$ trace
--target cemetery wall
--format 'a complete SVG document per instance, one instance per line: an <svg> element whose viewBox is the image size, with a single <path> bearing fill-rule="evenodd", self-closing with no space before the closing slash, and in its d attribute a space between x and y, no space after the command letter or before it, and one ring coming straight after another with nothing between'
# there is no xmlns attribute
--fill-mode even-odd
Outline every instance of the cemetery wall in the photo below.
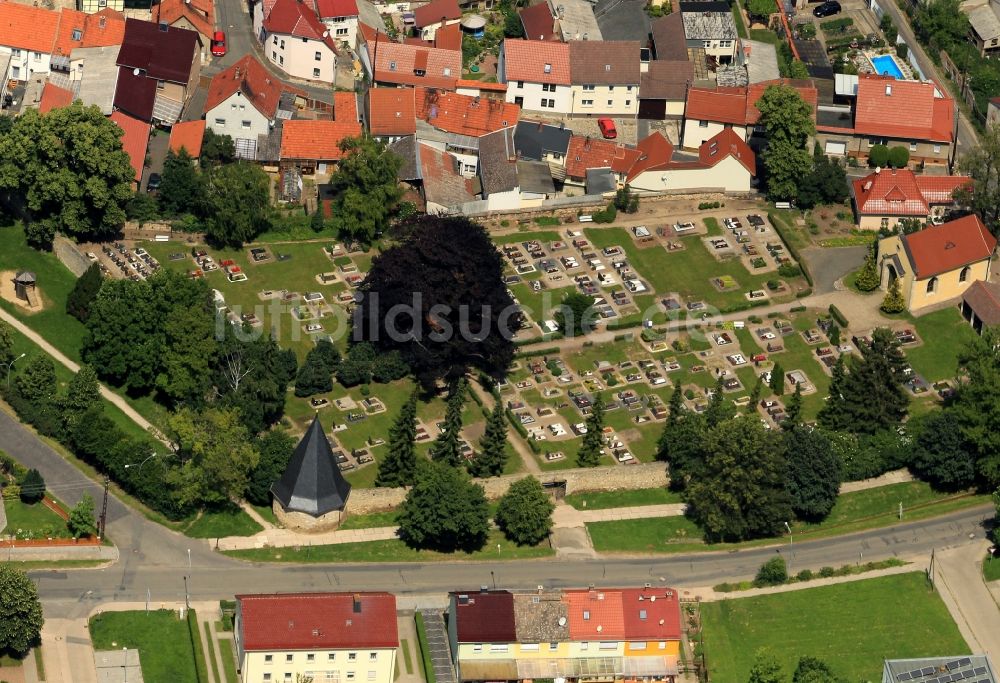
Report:
<svg viewBox="0 0 1000 683"><path fill-rule="evenodd" d="M79 278L90 266L91 262L75 243L69 239L61 235L56 235L53 240L53 251L61 263L65 266ZM39 283L43 288L45 283Z"/></svg>

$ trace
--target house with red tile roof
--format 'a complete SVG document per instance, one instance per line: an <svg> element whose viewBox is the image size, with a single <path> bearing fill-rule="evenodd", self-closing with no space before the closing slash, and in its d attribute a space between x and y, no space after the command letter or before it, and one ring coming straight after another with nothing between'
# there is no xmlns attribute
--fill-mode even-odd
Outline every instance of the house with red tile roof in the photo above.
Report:
<svg viewBox="0 0 1000 683"><path fill-rule="evenodd" d="M181 149L185 150L189 156L196 160L200 156L206 125L205 120L199 120L180 122L174 125L171 129L169 141L169 149L176 154L180 153Z"/></svg>
<svg viewBox="0 0 1000 683"><path fill-rule="evenodd" d="M975 281L989 281L992 258L996 250L997 240L977 215L973 214L936 226L932 225L913 233L894 235L879 240L878 256L882 290L888 290L892 281L897 279L908 310L912 313L932 306L958 300Z"/></svg>
<svg viewBox="0 0 1000 683"><path fill-rule="evenodd" d="M416 119L415 88L372 87L368 89L366 96L366 119L371 136L391 142L408 135L414 135L416 131Z"/></svg>
<svg viewBox="0 0 1000 683"><path fill-rule="evenodd" d="M154 6L153 17L156 22L194 31L198 34L202 51L202 59L206 60L210 57L208 52L213 34L215 30L215 15L214 0L161 0Z"/></svg>
<svg viewBox="0 0 1000 683"><path fill-rule="evenodd" d="M44 114L56 108L65 107L72 103L74 98L72 91L57 86L50 82L46 82L43 88L42 94L38 106L39 113Z"/></svg>
<svg viewBox="0 0 1000 683"><path fill-rule="evenodd" d="M861 229L875 230L895 228L902 218L915 218L925 222L933 216L941 216L947 208L955 205L954 195L955 191L970 183L970 178L963 176L918 175L908 169L877 169L872 173L851 183L856 222Z"/></svg>
<svg viewBox="0 0 1000 683"><path fill-rule="evenodd" d="M262 22L262 48L268 60L292 77L331 83L335 81L337 52L336 40L330 29L320 21L315 9L311 4L297 0L277 0Z"/></svg>
<svg viewBox="0 0 1000 683"><path fill-rule="evenodd" d="M642 155L638 149L611 141L580 135L573 135L570 139L566 157L566 183L581 186L585 185L588 169L609 169L618 184L624 184L629 171Z"/></svg>
<svg viewBox="0 0 1000 683"><path fill-rule="evenodd" d="M61 12L58 32L52 55L69 58L74 49L85 48L120 46L124 40L126 21L124 14L112 9L104 9L94 15L63 8Z"/></svg>
<svg viewBox="0 0 1000 683"><path fill-rule="evenodd" d="M210 83L205 104L205 126L217 134L231 136L236 144L238 155L242 158L257 159L256 151L262 137L268 137L281 119L291 118L294 108L292 92L287 86L275 78L253 55L247 55L225 70L215 75Z"/></svg>
<svg viewBox="0 0 1000 683"><path fill-rule="evenodd" d="M658 131L638 143L637 148L642 154L629 171L625 181L637 192L699 191L744 192L750 191L756 171L755 155L746 142L731 129L725 129L699 147L697 154L691 154L677 149Z"/></svg>
<svg viewBox="0 0 1000 683"><path fill-rule="evenodd" d="M573 111L572 90L572 79L570 67L570 48L567 43L539 40L515 40L509 39L502 42L498 62L498 81L507 85L506 101L515 104L526 110L555 114L569 114Z"/></svg>
<svg viewBox="0 0 1000 683"><path fill-rule="evenodd" d="M378 41L371 40L366 43L366 51L362 59L364 67L369 76L375 83L383 85L421 86L446 90L454 90L462 69L462 56L460 51L448 50L420 45L390 42L381 35Z"/></svg>
<svg viewBox="0 0 1000 683"><path fill-rule="evenodd" d="M115 108L145 121L158 121L169 125L177 121L190 94L194 92L200 72L201 61L198 34L188 29L173 27L163 27L155 23L127 18L123 42L116 61L119 68L114 103Z"/></svg>
<svg viewBox="0 0 1000 683"><path fill-rule="evenodd" d="M852 103L850 120L845 122L821 121L817 126L817 140L828 150L832 149L866 164L871 147L880 144L892 147L901 146L909 150L909 164L915 168L922 163L948 167L954 160L957 117L956 103L945 90L932 81L906 81L870 74L858 76L857 91Z"/></svg>
<svg viewBox="0 0 1000 683"><path fill-rule="evenodd" d="M414 20L414 29L417 37L429 41L433 41L437 30L445 26L456 25L461 21L462 13L457 0L430 0L432 1L413 10Z"/></svg>
<svg viewBox="0 0 1000 683"><path fill-rule="evenodd" d="M449 638L459 681L525 680L550 677L577 680L585 678L668 681L677 675L682 633L679 597L675 589L649 588L574 589L530 592L484 591L451 594L449 601Z"/></svg>
<svg viewBox="0 0 1000 683"><path fill-rule="evenodd" d="M461 162L452 154L427 144L415 143L415 151L419 172L419 189L424 202L426 213L434 215L450 212L452 208L478 199L476 192L474 178L465 177L461 171Z"/></svg>
<svg viewBox="0 0 1000 683"><path fill-rule="evenodd" d="M15 2L0 2L0 51L10 54L11 60L5 77L14 80L27 81L33 73L48 73L50 66L50 61L59 33L60 13L54 11Z"/></svg>
<svg viewBox="0 0 1000 683"><path fill-rule="evenodd" d="M320 20L325 25L336 42L338 46L343 46L348 50L357 49L360 31L361 26L385 32L384 21L375 6L368 0L312 0Z"/></svg>
<svg viewBox="0 0 1000 683"><path fill-rule="evenodd" d="M706 141L725 129L731 129L745 142L753 133L760 116L756 103L769 86L788 86L795 89L812 110L812 116L815 121L818 103L818 92L812 80L779 79L752 84L748 87L692 87L688 89L681 146L690 149L698 149Z"/></svg>
<svg viewBox="0 0 1000 683"><path fill-rule="evenodd" d="M359 120L355 93L337 92L334 97L334 120L286 120L282 127L279 161L282 167L297 167L303 174L326 173L332 170L332 165L339 161L344 154L339 145L345 138L361 136L362 130Z"/></svg>
<svg viewBox="0 0 1000 683"><path fill-rule="evenodd" d="M399 643L395 596L382 592L360 592L356 593L305 593L237 595L234 623L234 637L238 665L243 681L293 681L305 679L393 683L396 665L396 653Z"/></svg>
<svg viewBox="0 0 1000 683"><path fill-rule="evenodd" d="M135 172L135 181L137 189L142 177L146 154L151 127L149 123L130 116L117 110L110 117L113 122L117 124L122 131L122 143L124 151L128 154L131 164Z"/></svg>

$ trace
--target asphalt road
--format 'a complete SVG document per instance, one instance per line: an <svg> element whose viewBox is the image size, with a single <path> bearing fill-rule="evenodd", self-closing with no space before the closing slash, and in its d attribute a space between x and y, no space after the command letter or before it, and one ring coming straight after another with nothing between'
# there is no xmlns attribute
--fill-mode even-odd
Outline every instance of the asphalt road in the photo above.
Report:
<svg viewBox="0 0 1000 683"><path fill-rule="evenodd" d="M537 586L632 585L648 582L682 587L711 585L720 581L750 578L765 560L778 552L789 558L792 570L903 556L927 555L931 550L962 544L984 536L983 523L992 516L993 506L986 505L934 519L840 537L807 542L782 545L731 552L664 556L659 558L615 558L588 560L544 560L540 561L314 565L250 564L213 552L208 542L189 539L147 519L110 495L107 534L120 548L120 562L104 570L32 571L49 617L76 617L87 613L96 605L111 601L145 601L148 590L154 604L161 601L183 601L187 575L191 600L212 600L230 597L236 593L311 590L389 590L402 595L437 593L495 583L503 587L529 589ZM102 490L15 419L0 411L0 444L14 459L39 470L54 493L70 506L88 491L100 505Z"/></svg>

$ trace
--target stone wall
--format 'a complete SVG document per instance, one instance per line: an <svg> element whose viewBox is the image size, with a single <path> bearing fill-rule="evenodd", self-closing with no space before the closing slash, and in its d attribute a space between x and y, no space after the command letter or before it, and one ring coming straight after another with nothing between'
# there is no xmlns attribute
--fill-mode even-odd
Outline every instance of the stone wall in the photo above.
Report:
<svg viewBox="0 0 1000 683"><path fill-rule="evenodd" d="M548 472L535 475L542 483L565 483L567 494L591 491L631 490L664 486L668 483L664 465L660 463L643 463L638 465L573 469ZM347 507L347 514L363 514L399 507L406 496L407 488L353 488ZM527 475L517 474L476 480L484 489L487 499L494 500L500 498L512 483Z"/></svg>
<svg viewBox="0 0 1000 683"><path fill-rule="evenodd" d="M53 252L62 263L72 272L79 277L89 268L92 262L88 259L83 251L72 241L61 235L56 235L53 240ZM39 281L39 285L43 290L46 284Z"/></svg>
<svg viewBox="0 0 1000 683"><path fill-rule="evenodd" d="M346 514L338 509L317 517L305 513L285 510L276 498L272 502L272 510L280 524L287 529L308 533L317 533L335 530L339 526Z"/></svg>

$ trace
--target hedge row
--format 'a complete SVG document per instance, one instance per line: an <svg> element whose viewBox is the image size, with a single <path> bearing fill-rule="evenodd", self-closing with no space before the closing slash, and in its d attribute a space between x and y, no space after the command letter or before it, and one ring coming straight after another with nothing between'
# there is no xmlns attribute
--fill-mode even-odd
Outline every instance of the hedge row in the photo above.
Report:
<svg viewBox="0 0 1000 683"><path fill-rule="evenodd" d="M837 322L842 328L847 329L849 326L848 320L846 318L836 305L832 304L829 307L829 311L831 315Z"/></svg>
<svg viewBox="0 0 1000 683"><path fill-rule="evenodd" d="M796 247L792 243L786 230L783 222L779 219L777 219L775 214L769 212L768 217L770 222L784 243L789 252L798 263L802 271L802 275L810 286L814 286L814 282L807 266Z"/></svg>

